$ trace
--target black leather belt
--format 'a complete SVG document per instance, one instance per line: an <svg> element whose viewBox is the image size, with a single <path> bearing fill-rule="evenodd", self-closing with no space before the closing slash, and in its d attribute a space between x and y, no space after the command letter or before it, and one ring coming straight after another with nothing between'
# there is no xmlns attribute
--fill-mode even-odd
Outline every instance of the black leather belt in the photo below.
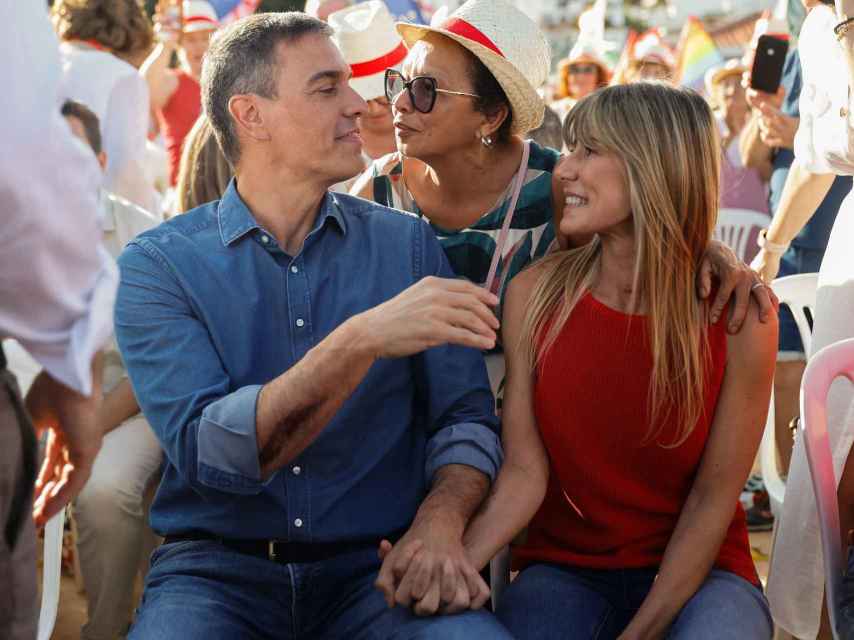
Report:
<svg viewBox="0 0 854 640"><path fill-rule="evenodd" d="M382 538L394 543L406 532L404 530L373 540L315 543L294 542L275 540L230 539L220 537L204 532L191 532L165 535L164 544L186 541L213 541L231 550L241 553L267 559L280 564L320 562L343 554L371 549L377 551Z"/></svg>

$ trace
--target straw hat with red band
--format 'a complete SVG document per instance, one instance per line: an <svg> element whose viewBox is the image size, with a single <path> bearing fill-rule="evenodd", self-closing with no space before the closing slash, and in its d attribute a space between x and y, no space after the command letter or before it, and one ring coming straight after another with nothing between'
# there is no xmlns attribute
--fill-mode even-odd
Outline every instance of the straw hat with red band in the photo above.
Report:
<svg viewBox="0 0 854 640"><path fill-rule="evenodd" d="M538 127L542 122L545 105L537 90L547 79L550 67L550 48L545 36L528 16L504 0L468 0L440 24L428 26L403 23L397 23L397 29L409 48L430 33L437 33L456 41L479 59L493 75L507 95L513 115L512 132L523 134Z"/></svg>
<svg viewBox="0 0 854 640"><path fill-rule="evenodd" d="M183 33L189 33L207 30L215 30L219 28L220 24L216 12L210 4L204 0L185 0L183 3Z"/></svg>
<svg viewBox="0 0 854 640"><path fill-rule="evenodd" d="M371 0L330 14L327 21L334 31L333 38L340 49L345 60L351 66L352 76L350 84L366 101L384 96L384 74L386 69L398 67L407 54L407 50L396 30L393 17L382 0Z"/></svg>

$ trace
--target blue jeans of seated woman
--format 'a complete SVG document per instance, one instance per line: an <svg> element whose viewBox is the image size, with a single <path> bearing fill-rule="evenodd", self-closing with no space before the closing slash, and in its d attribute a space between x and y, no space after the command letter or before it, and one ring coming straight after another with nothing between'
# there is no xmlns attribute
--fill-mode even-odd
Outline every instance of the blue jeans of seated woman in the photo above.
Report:
<svg viewBox="0 0 854 640"><path fill-rule="evenodd" d="M428 640L513 639L492 614L485 611L470 611L456 615L419 618L403 607L387 608L381 593L374 586L379 566L376 549L369 548L344 554L321 562L300 564L282 564L229 550L213 541L182 541L161 546L154 552L137 618L129 634L129 640L338 640Z"/></svg>
<svg viewBox="0 0 854 640"><path fill-rule="evenodd" d="M498 605L497 617L517 640L605 640L617 638L638 610L652 585L658 569L591 570L548 564L534 564L523 570L509 586ZM669 640L771 640L773 629L769 608L762 590L733 573L714 569L699 590L683 607L665 636Z"/></svg>

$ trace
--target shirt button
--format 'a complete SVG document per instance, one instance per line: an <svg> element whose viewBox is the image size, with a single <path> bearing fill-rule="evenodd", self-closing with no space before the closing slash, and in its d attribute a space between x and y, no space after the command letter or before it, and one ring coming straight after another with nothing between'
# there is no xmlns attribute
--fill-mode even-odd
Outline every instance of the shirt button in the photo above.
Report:
<svg viewBox="0 0 854 640"><path fill-rule="evenodd" d="M267 244L269 243L270 239L267 235L262 235L261 238L262 243Z"/></svg>
<svg viewBox="0 0 854 640"><path fill-rule="evenodd" d="M296 475L300 475L301 471L301 467L299 466L294 466L292 470L293 474Z"/></svg>
<svg viewBox="0 0 854 640"><path fill-rule="evenodd" d="M302 519L298 518L294 520L294 525L298 528L302 527L303 523Z"/></svg>
<svg viewBox="0 0 854 640"><path fill-rule="evenodd" d="M295 274L299 272L299 270L297 266L291 266L291 272Z"/></svg>
<svg viewBox="0 0 854 640"><path fill-rule="evenodd" d="M300 328L302 328L305 324L304 320L300 318L296 320L296 326Z"/></svg>

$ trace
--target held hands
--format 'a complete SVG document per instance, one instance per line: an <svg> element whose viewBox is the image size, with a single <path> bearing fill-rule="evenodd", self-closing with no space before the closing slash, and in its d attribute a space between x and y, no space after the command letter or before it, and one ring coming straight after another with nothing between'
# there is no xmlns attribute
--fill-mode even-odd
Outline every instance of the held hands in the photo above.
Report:
<svg viewBox="0 0 854 640"><path fill-rule="evenodd" d="M401 540L393 546L385 540L380 544L379 554L382 564L375 586L382 592L389 607L399 605L411 608L416 615L423 616L457 613L469 609L480 609L490 596L490 590L467 557L462 542L461 530L457 527L434 519L429 523L422 525L415 523Z"/></svg>
<svg viewBox="0 0 854 640"><path fill-rule="evenodd" d="M498 303L498 298L481 287L464 280L426 277L392 299L353 318L359 325L361 334L373 356L379 358L406 357L443 344L452 344L484 350L494 348L499 322L492 310Z"/></svg>

